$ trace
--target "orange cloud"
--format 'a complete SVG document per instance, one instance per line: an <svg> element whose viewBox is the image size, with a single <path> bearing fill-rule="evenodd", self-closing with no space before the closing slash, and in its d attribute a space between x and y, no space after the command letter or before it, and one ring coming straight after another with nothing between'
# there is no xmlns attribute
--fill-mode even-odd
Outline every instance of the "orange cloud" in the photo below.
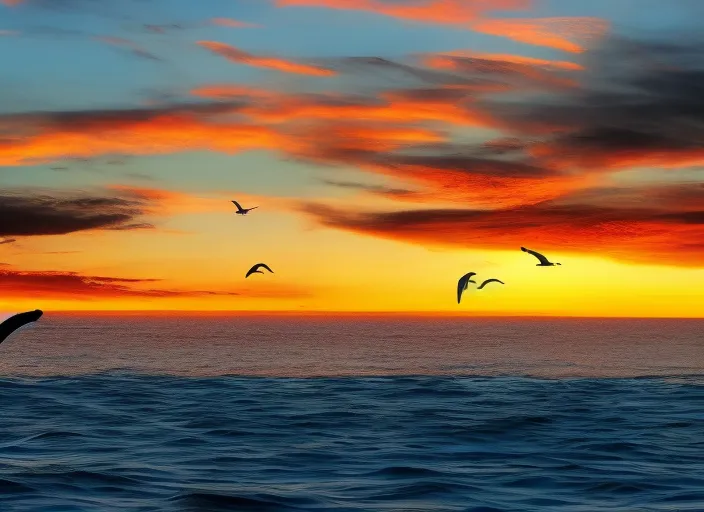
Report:
<svg viewBox="0 0 704 512"><path fill-rule="evenodd" d="M552 61L507 55L476 54L464 51L456 51L424 56L423 61L426 66L433 68L493 76L507 80L516 79L533 82L539 85L550 85L560 87L574 87L578 85L576 81L555 74L555 69L571 71L581 69L577 64L561 61Z"/></svg>
<svg viewBox="0 0 704 512"><path fill-rule="evenodd" d="M477 52L466 50L457 50L453 51L443 52L434 55L432 54L428 57L431 59L435 56L444 56L467 57L510 63L521 64L545 68L553 68L574 71L578 71L586 69L582 65L573 62L542 59L517 55L505 54L497 54Z"/></svg>
<svg viewBox="0 0 704 512"><path fill-rule="evenodd" d="M438 144L435 150L427 149L424 155L417 155L361 152L357 153L321 146L314 148L315 156L310 159L331 163L353 165L365 171L401 180L405 183L423 187L419 190L399 192L398 189L385 190L381 188L367 187L368 192L404 202L427 203L449 202L485 208L507 207L537 203L562 196L594 182L592 176L563 174L550 169L532 166L522 163L455 154L452 148Z"/></svg>
<svg viewBox="0 0 704 512"><path fill-rule="evenodd" d="M427 187L421 192L398 196L391 194L392 198L419 203L429 203L446 202L470 204L476 207L493 208L533 204L558 197L566 193L579 189L589 182L584 176L535 176L531 177L503 176L490 173L496 162L486 162L488 173L476 167L465 170L420 166L401 169L393 166L368 166L374 172L416 183Z"/></svg>
<svg viewBox="0 0 704 512"><path fill-rule="evenodd" d="M145 113L143 118L119 120L106 113L97 113L93 117L57 125L49 120L34 127L36 132L0 141L0 166L32 165L67 158L87 158L101 155L116 154L146 155L153 154L164 154L192 150L210 150L232 153L253 149L276 148L282 137L267 127L241 123L210 122L187 114L169 113L149 115Z"/></svg>
<svg viewBox="0 0 704 512"><path fill-rule="evenodd" d="M367 11L391 17L428 23L445 24L462 24L473 20L485 12L509 10L525 10L531 6L533 0L427 0L420 2L389 2L382 0L277 0L276 5L280 7L302 6L327 8L331 9Z"/></svg>
<svg viewBox="0 0 704 512"><path fill-rule="evenodd" d="M570 146L550 142L543 144L538 144L531 147L530 153L550 165L560 167L596 171L613 171L627 169L634 167L659 167L665 169L678 169L704 165L704 149L698 148L685 149L676 147L642 148L637 147L617 149L600 153L586 149L572 153L566 152Z"/></svg>
<svg viewBox="0 0 704 512"><path fill-rule="evenodd" d="M439 142L445 140L444 134L432 130L417 128L380 124L370 125L359 123L347 122L343 123L324 123L305 126L298 126L290 130L296 133L282 142L282 146L286 152L309 159L324 161L329 153L354 155L358 153L375 152L388 152L397 150L409 145Z"/></svg>
<svg viewBox="0 0 704 512"><path fill-rule="evenodd" d="M261 88L250 86L226 84L214 84L197 87L191 90L190 93L195 96L206 98L219 99L224 99L236 97L245 97L268 98L274 97L277 93Z"/></svg>
<svg viewBox="0 0 704 512"><path fill-rule="evenodd" d="M374 102L365 101L356 96L334 95L300 95L286 94L240 86L215 85L200 87L191 91L193 95L214 99L253 98L257 100L242 107L239 112L259 122L270 123L283 123L293 119L311 119L335 121L343 118L349 120L395 122L407 123L423 121L437 121L452 124L471 126L494 126L497 122L484 112L462 102L471 100L470 92L461 87L443 87L428 89L393 90L382 92Z"/></svg>
<svg viewBox="0 0 704 512"><path fill-rule="evenodd" d="M238 113L241 107L223 103L191 107L180 107L119 111L101 111L77 113L36 114L0 116L0 131L5 127L15 130L13 137L0 140L0 165L11 166L33 165L66 158L85 158L114 154L148 155L200 150L208 150L231 153L248 150L265 149L295 153L310 153L321 144L358 149L391 150L416 143L436 142L444 139L445 135L437 131L395 123L357 123L353 121L341 124L335 120L308 123L301 121L274 126L215 118L216 114L230 115Z"/></svg>
<svg viewBox="0 0 704 512"><path fill-rule="evenodd" d="M15 6L20 4L25 0L0 0L0 4L1 3L8 6Z"/></svg>
<svg viewBox="0 0 704 512"><path fill-rule="evenodd" d="M19 35L20 33L19 31L11 30L0 30L0 37L7 37Z"/></svg>
<svg viewBox="0 0 704 512"><path fill-rule="evenodd" d="M517 250L522 245L541 251L553 251L591 254L596 246L600 255L622 260L640 263L659 263L687 267L700 267L704 250L704 211L701 206L704 195L704 188L699 196L699 204L693 209L672 209L632 202L621 205L611 203L595 205L582 202L549 201L532 205L493 209L424 209L389 212L353 212L312 204L302 205L302 211L324 226L372 236L416 244L454 248L466 248L470 236L472 248Z"/></svg>
<svg viewBox="0 0 704 512"><path fill-rule="evenodd" d="M490 19L477 21L471 25L472 29L478 32L508 38L515 41L532 45L549 47L573 53L580 53L584 51L584 43L604 36L608 30L610 25L606 20L589 17L568 17L558 18L517 19Z"/></svg>
<svg viewBox="0 0 704 512"><path fill-rule="evenodd" d="M151 299L198 298L203 299L227 296L234 298L288 299L309 297L313 295L310 290L294 286L261 284L256 288L242 288L235 291L227 290L212 290L208 291L168 287L154 287L154 283L161 283L161 279L136 279L88 275L77 272L55 271L27 271L3 268L0 272L0 293L3 298L10 300L16 299L22 300L29 296L37 296L45 300L73 300L88 301L98 299L121 299L138 298L146 300Z"/></svg>
<svg viewBox="0 0 704 512"><path fill-rule="evenodd" d="M197 44L233 62L251 65L251 66L272 69L284 72L320 76L331 76L336 74L336 72L328 69L289 61L281 58L269 56L256 56L226 44L212 41L199 41Z"/></svg>
<svg viewBox="0 0 704 512"><path fill-rule="evenodd" d="M256 28L260 27L260 25L244 22L235 19L219 17L211 19L211 23L214 25L221 26L236 28Z"/></svg>

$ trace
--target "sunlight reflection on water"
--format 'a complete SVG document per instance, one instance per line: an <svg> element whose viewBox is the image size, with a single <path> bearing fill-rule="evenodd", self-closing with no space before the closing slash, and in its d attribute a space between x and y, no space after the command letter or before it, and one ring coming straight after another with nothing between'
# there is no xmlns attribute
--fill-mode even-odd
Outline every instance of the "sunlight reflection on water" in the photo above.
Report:
<svg viewBox="0 0 704 512"><path fill-rule="evenodd" d="M47 376L90 374L114 370L136 373L187 376L247 375L300 377L319 376L426 375L515 375L551 378L586 377L691 376L704 374L704 320L582 319L512 319L296 317L156 316L65 316L48 314L35 324L15 334L0 346L0 375Z"/></svg>

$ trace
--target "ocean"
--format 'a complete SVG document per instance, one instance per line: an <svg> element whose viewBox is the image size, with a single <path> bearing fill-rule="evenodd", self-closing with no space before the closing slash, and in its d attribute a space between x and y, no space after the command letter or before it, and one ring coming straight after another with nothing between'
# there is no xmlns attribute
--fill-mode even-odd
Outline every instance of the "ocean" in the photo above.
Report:
<svg viewBox="0 0 704 512"><path fill-rule="evenodd" d="M0 512L69 512L370 511L575 512L704 511L704 320L522 319L249 316L68 316L46 313L38 323L15 334L0 346Z"/></svg>

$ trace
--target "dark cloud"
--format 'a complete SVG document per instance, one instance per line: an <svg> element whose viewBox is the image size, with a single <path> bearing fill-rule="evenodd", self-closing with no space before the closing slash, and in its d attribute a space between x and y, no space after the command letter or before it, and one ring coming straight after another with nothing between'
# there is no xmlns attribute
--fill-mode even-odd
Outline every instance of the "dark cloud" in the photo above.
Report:
<svg viewBox="0 0 704 512"><path fill-rule="evenodd" d="M96 276L77 272L57 271L26 271L3 267L0 271L0 296L7 298L25 298L30 295L47 299L90 300L98 298L140 298L149 299L197 297L201 298L214 297L271 298L287 299L309 297L315 295L309 287L301 288L279 284L275 286L262 286L234 291L214 290L194 290L155 285L163 281L159 279L137 279Z"/></svg>
<svg viewBox="0 0 704 512"><path fill-rule="evenodd" d="M171 31L180 31L185 30L188 26L181 24L177 24L147 24L143 25L144 30L151 33L159 34L163 34L167 33Z"/></svg>
<svg viewBox="0 0 704 512"><path fill-rule="evenodd" d="M675 265L700 266L704 252L704 190L692 190L689 185L672 185L603 190L594 190L585 195L530 205L499 209L425 209L388 212L349 212L313 204L305 204L302 210L324 226L413 243L461 248L516 249L522 245L537 246L545 249L610 256L637 262L664 262ZM602 198L601 204L589 204L589 196ZM649 203L641 203L632 200L638 197L652 198Z"/></svg>
<svg viewBox="0 0 704 512"><path fill-rule="evenodd" d="M505 89L505 85L498 81L477 76L473 77L458 73L436 70L379 57L368 56L370 57L349 57L329 60L325 65L332 69L349 74L356 74L372 72L378 77L380 72L387 73L388 77L404 77L413 78L427 84L434 84L446 86L463 86L469 89L491 91L501 90Z"/></svg>
<svg viewBox="0 0 704 512"><path fill-rule="evenodd" d="M146 3L151 3L155 0L122 0L118 3L104 0L15 0L20 7L26 6L60 12L78 12L128 21L133 17L124 13L135 12L133 11Z"/></svg>
<svg viewBox="0 0 704 512"><path fill-rule="evenodd" d="M73 131L80 132L94 128L104 128L110 126L120 126L150 121L155 118L172 115L177 116L193 116L221 114L233 112L247 104L241 101L237 102L214 101L216 102L207 102L176 103L151 107L124 109L104 109L65 111L40 111L0 115L0 137L4 132L11 133L13 129L36 129Z"/></svg>
<svg viewBox="0 0 704 512"><path fill-rule="evenodd" d="M67 196L21 192L12 193L5 191L0 193L0 236L26 236L59 235L82 231L100 229L140 229L154 227L145 223L134 221L144 213L148 204L145 199L127 194L121 197L117 194L113 197L107 197L80 195Z"/></svg>
<svg viewBox="0 0 704 512"><path fill-rule="evenodd" d="M0 275L0 291L6 296L20 296L28 294L40 295L49 298L67 298L88 300L100 297L134 297L157 298L182 297L233 296L241 295L235 292L224 292L144 288L139 286L160 281L156 279L131 279L85 275L75 272L1 270Z"/></svg>
<svg viewBox="0 0 704 512"><path fill-rule="evenodd" d="M467 76L494 82L504 84L506 89L517 89L522 87L531 86L539 88L569 88L576 87L577 83L574 76L574 70L547 69L547 65L528 62L513 62L507 59L511 56L504 58L486 58L474 56L467 56L445 55L441 54L427 57L426 62L432 67L452 70L462 76Z"/></svg>
<svg viewBox="0 0 704 512"><path fill-rule="evenodd" d="M486 154L501 155L520 152L524 151L528 147L530 143L515 137L507 137L505 138L493 139L482 144L477 152L480 154Z"/></svg>
<svg viewBox="0 0 704 512"><path fill-rule="evenodd" d="M16 239L9 238L7 239L0 239L0 245L9 244L16 242Z"/></svg>
<svg viewBox="0 0 704 512"><path fill-rule="evenodd" d="M406 189L390 187L379 185L375 185L346 181L341 181L325 179L321 179L320 181L325 184L336 187L363 191L386 196L406 196L414 193L414 191Z"/></svg>
<svg viewBox="0 0 704 512"><path fill-rule="evenodd" d="M676 167L704 163L704 38L697 38L663 43L615 39L604 45L591 59L592 66L587 70L581 87L556 95L550 100L507 103L496 101L486 105L491 114L502 121L502 126L524 136L544 135L533 150L555 166L604 170L641 165ZM557 130L557 134L550 137L549 130Z"/></svg>
<svg viewBox="0 0 704 512"><path fill-rule="evenodd" d="M448 201L475 205L479 207L499 207L514 204L530 204L557 197L579 186L583 178L525 161L482 155L482 147L447 144L426 144L395 153L344 147L330 146L335 141L329 140L325 144L316 146L313 154L299 154L299 160L332 165L352 165L371 172L398 179L422 189L402 194L387 193L378 189L376 193L401 200L421 202Z"/></svg>
<svg viewBox="0 0 704 512"><path fill-rule="evenodd" d="M451 154L452 146L443 146L431 154L410 155L406 154L389 154L375 155L369 159L373 163L393 167L409 169L411 173L413 168L418 172L422 172L426 169L430 169L470 175L483 175L510 178L519 178L538 179L553 176L560 176L560 172L553 169L545 168L517 161L481 158L459 154Z"/></svg>

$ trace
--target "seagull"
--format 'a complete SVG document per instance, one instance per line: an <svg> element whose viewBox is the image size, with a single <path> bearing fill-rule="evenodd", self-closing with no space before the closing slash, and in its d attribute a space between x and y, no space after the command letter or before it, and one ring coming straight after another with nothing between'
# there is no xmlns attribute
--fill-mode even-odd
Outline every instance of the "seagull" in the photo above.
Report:
<svg viewBox="0 0 704 512"><path fill-rule="evenodd" d="M254 209L258 208L258 206L252 207L253 208L243 209L241 206L237 201L233 200L231 202L235 204L239 211L235 212L236 214L245 215L250 211Z"/></svg>
<svg viewBox="0 0 704 512"><path fill-rule="evenodd" d="M559 263L554 263L549 261L546 257L539 253L525 248L526 247L521 247L521 251L531 254L537 258L541 262L535 266L547 266L562 265Z"/></svg>
<svg viewBox="0 0 704 512"><path fill-rule="evenodd" d="M469 282L476 284L476 282L471 280L472 275L473 276L477 274L474 272L470 272L461 277L458 282L457 289L457 300L459 305L463 291L467 289Z"/></svg>
<svg viewBox="0 0 704 512"><path fill-rule="evenodd" d="M37 310L16 314L0 323L0 344L14 332L21 327L25 325L37 321L43 314L42 310Z"/></svg>
<svg viewBox="0 0 704 512"><path fill-rule="evenodd" d="M494 278L486 280L476 289L480 290L481 289L488 284L492 282L497 282L502 284L506 284L505 283L497 279L492 279Z"/></svg>
<svg viewBox="0 0 704 512"><path fill-rule="evenodd" d="M261 266L270 272L273 273L273 272L266 264L262 263L257 263L248 271L245 277L249 277L251 274L256 273L264 273L259 270L258 270Z"/></svg>

